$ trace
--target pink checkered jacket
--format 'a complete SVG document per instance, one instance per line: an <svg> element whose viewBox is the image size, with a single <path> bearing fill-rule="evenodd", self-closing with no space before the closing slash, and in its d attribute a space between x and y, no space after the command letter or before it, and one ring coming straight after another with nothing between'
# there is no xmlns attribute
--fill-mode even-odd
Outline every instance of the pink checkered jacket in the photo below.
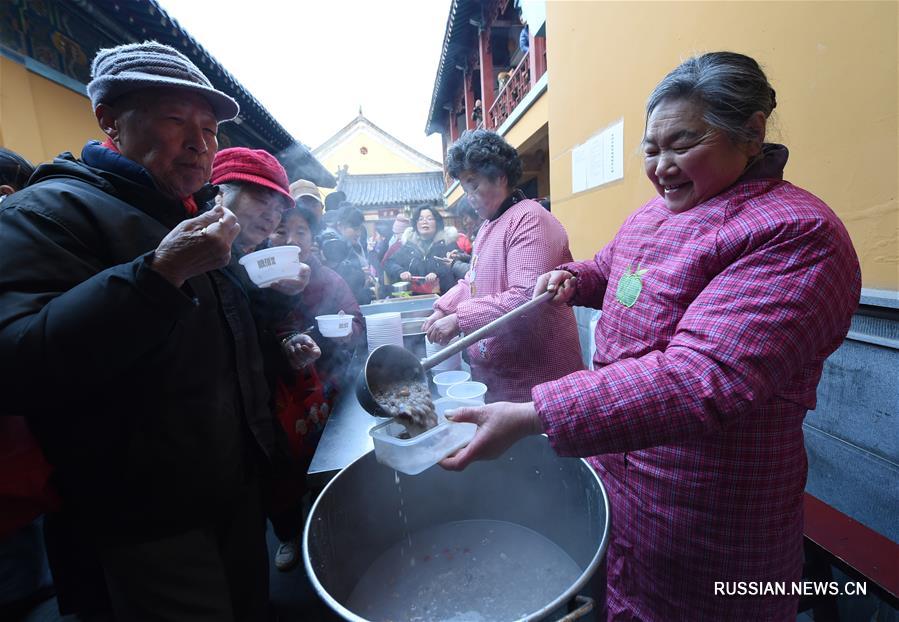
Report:
<svg viewBox="0 0 899 622"><path fill-rule="evenodd" d="M534 200L526 199L515 204L497 218L482 225L475 240L471 268L467 275L437 301L435 308L447 313L457 313L460 330L470 333L530 300L537 277L563 262L571 260L567 234L559 221ZM572 309L545 304L515 320L499 333L480 341L468 349L473 378L488 385L487 401L530 401L531 389L538 384L556 379L583 368L575 318Z"/></svg>
<svg viewBox="0 0 899 622"><path fill-rule="evenodd" d="M860 267L847 231L832 211L817 197L780 179L787 152L782 146L774 157L775 173L745 177L723 193L683 213L673 214L657 197L629 217L616 236L593 260L564 266L578 276L575 303L603 309L596 331L595 371L582 371L533 388L533 399L554 448L562 455L588 456L609 490L612 510L612 537L607 559L609 620L796 620L797 598L786 596L715 596L715 582L800 580L802 563L802 496L808 471L801 424L807 410L814 408L823 362L844 339L860 295Z"/></svg>

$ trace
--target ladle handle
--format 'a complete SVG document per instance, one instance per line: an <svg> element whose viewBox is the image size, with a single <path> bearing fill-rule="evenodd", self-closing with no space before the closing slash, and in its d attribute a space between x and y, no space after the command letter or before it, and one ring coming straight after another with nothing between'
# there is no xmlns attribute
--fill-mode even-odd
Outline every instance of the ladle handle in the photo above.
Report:
<svg viewBox="0 0 899 622"><path fill-rule="evenodd" d="M487 336L495 329L501 325L525 313L531 309L551 299L557 293L554 291L547 291L515 309L497 318L491 322L427 358L421 360L421 364L424 370L428 370L446 360L452 356Z"/></svg>

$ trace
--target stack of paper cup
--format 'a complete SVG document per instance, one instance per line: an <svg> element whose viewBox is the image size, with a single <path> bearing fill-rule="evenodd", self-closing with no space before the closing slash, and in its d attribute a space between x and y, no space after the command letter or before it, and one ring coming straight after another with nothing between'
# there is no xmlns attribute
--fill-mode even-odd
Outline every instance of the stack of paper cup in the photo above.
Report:
<svg viewBox="0 0 899 622"><path fill-rule="evenodd" d="M382 345L395 345L400 347L404 346L401 314L398 312L390 312L370 315L366 316L367 335L369 352Z"/></svg>
<svg viewBox="0 0 899 622"><path fill-rule="evenodd" d="M436 372L461 369L461 365L462 361L461 352L460 352L453 355L444 361L431 368L431 371ZM431 343L426 337L425 341L426 349L426 356L429 357L443 349L443 346L435 343ZM459 338L455 338L451 343L455 342Z"/></svg>

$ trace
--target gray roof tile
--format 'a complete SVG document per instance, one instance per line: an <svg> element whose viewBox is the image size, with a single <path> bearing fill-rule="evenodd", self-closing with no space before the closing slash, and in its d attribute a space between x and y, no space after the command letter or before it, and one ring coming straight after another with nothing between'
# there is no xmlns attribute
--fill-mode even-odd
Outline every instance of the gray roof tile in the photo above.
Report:
<svg viewBox="0 0 899 622"><path fill-rule="evenodd" d="M435 172L386 174L344 175L338 180L337 190L343 191L346 195L346 201L360 208L380 206L390 206L413 205L419 203L443 204L444 180L442 171Z"/></svg>

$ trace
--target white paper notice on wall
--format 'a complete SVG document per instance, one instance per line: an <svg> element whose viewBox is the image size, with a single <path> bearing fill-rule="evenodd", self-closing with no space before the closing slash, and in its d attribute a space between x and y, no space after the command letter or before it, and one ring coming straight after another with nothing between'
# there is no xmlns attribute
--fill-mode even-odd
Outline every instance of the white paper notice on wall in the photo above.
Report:
<svg viewBox="0 0 899 622"><path fill-rule="evenodd" d="M602 132L604 161L603 163L604 173L604 179L603 183L608 183L623 178L623 118Z"/></svg>
<svg viewBox="0 0 899 622"><path fill-rule="evenodd" d="M600 133L589 140L584 144L588 154L587 177L587 188L592 188L605 183L604 166L604 153L603 146L604 140L602 140L604 133Z"/></svg>
<svg viewBox="0 0 899 622"><path fill-rule="evenodd" d="M623 178L623 118L592 137L584 143L575 147L572 151L572 192L579 192Z"/></svg>
<svg viewBox="0 0 899 622"><path fill-rule="evenodd" d="M579 145L572 150L572 193L581 192L587 189L587 153L584 145Z"/></svg>

